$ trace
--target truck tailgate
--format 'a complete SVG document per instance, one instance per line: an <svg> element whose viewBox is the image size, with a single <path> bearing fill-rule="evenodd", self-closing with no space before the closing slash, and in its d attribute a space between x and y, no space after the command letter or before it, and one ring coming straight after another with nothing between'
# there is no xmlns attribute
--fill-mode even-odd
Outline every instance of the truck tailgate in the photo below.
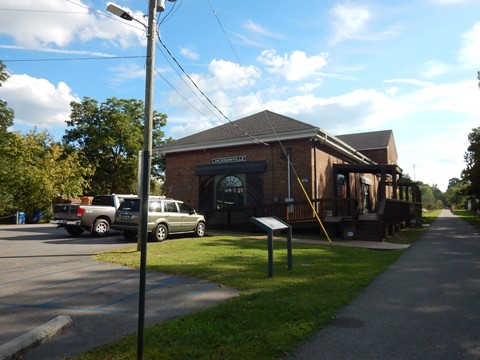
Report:
<svg viewBox="0 0 480 360"><path fill-rule="evenodd" d="M55 220L59 219L64 220L73 220L77 219L77 211L79 207L79 205L67 205L57 204L56 206L55 204L53 218Z"/></svg>

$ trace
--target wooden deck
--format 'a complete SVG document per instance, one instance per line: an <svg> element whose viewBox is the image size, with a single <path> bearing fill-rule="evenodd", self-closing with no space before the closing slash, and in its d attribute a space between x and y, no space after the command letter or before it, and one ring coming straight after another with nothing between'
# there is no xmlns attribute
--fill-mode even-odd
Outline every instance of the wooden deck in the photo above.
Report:
<svg viewBox="0 0 480 360"><path fill-rule="evenodd" d="M381 200L377 212L372 214L357 214L357 199L351 198L343 198L341 199L316 199L311 202L299 202L267 205L255 207L234 208L206 211L207 226L212 229L252 231L258 230L250 220L253 217L268 217L273 216L288 223L295 229L316 228L320 227L315 211L330 235L360 240L382 241L387 237L402 228L416 223L415 217L422 204L413 204L407 201L390 199Z"/></svg>

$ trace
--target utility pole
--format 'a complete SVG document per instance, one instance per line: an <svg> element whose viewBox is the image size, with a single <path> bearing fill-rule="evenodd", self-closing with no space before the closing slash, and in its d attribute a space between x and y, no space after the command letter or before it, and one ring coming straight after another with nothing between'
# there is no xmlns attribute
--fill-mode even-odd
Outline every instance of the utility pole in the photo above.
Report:
<svg viewBox="0 0 480 360"><path fill-rule="evenodd" d="M160 13L165 10L165 0L148 0L148 24L146 28L147 36L146 71L145 96L145 111L143 141L143 149L139 161L141 161L139 190L140 202L139 242L136 249L140 251L140 273L138 323L137 360L143 360L145 311L146 273L148 229L148 203L150 187L151 164L152 152L153 110L154 78L155 51L156 29L156 23L157 9ZM144 24L134 18L132 14L112 3L108 3L107 10L127 21L136 21L145 26ZM174 2L177 0L168 0Z"/></svg>
<svg viewBox="0 0 480 360"><path fill-rule="evenodd" d="M143 163L141 177L141 196L140 203L141 209L139 229L140 249L140 271L138 325L137 354L137 360L143 360L144 340L145 308L146 278L147 243L148 233L147 229L148 223L148 202L150 186L152 143L153 104L154 82L155 46L156 32L156 15L157 13L156 0L149 0L147 35L146 73L145 96L145 106L144 135L142 159Z"/></svg>

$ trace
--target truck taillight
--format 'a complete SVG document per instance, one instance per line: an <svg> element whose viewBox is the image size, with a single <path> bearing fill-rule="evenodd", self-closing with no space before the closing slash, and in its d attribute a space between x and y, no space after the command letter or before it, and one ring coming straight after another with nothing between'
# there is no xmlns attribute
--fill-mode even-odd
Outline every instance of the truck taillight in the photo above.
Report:
<svg viewBox="0 0 480 360"><path fill-rule="evenodd" d="M85 209L83 208L78 208L77 211L76 216L77 214L77 218L78 217L84 216L83 215L85 211Z"/></svg>

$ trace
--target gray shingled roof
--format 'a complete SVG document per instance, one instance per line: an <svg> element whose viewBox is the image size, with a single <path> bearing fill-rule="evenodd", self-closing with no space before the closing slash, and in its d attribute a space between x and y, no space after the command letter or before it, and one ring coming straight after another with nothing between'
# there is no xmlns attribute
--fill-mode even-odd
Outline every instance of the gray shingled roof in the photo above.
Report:
<svg viewBox="0 0 480 360"><path fill-rule="evenodd" d="M203 131L177 140L162 147L180 146L192 144L199 144L243 138L257 138L266 135L271 135L295 132L305 130L314 130L319 128L296 120L267 110L262 112Z"/></svg>
<svg viewBox="0 0 480 360"><path fill-rule="evenodd" d="M372 148L388 147L389 139L393 134L390 130L359 134L344 135L337 137L330 135L318 127L267 110L262 112L191 135L160 146L155 149L158 153L168 154L169 153L236 146L258 143L267 143L277 141L292 140L321 137L325 139L326 143L344 150L358 160L359 159L355 152ZM372 161L365 157L366 161Z"/></svg>
<svg viewBox="0 0 480 360"><path fill-rule="evenodd" d="M351 134L344 135L340 135L336 136L336 137L354 148L359 151L371 149L375 149L388 148L390 140L393 136L392 130L382 130L380 131L370 132Z"/></svg>
<svg viewBox="0 0 480 360"><path fill-rule="evenodd" d="M257 143L266 143L279 140L310 138L316 136L320 130L319 128L311 125L267 110L253 115L209 129L174 141L160 146L155 149L160 153L168 153L172 152L224 147L226 146L243 145Z"/></svg>

